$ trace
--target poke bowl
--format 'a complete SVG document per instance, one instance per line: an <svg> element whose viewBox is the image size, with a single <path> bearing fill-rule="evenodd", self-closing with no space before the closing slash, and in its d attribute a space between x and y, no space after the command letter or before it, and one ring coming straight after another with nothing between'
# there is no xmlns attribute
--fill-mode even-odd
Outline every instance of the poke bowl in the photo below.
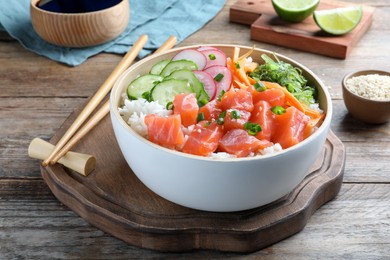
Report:
<svg viewBox="0 0 390 260"><path fill-rule="evenodd" d="M116 139L127 163L141 182L158 195L176 204L199 210L222 212L242 211L262 206L277 200L290 193L306 176L323 148L328 134L332 113L332 102L326 87L312 71L290 58L266 50L242 46L222 44L180 47L160 54L150 56L129 67L115 83L110 95L110 115ZM275 64L285 66L304 79L306 87L300 90L289 90L277 83L261 78L265 64L271 69ZM172 78L176 70L191 71L202 84L201 92L194 82L181 74ZM197 106L196 116L182 116L187 112L179 113L194 102ZM184 69L177 65L184 60L194 62L196 67ZM283 90L283 99L263 93L271 93L270 89ZM212 102L218 109L218 114L205 110ZM210 83L209 78L204 79L199 71L209 72L214 83ZM246 99L238 98L239 93L252 101L248 109ZM313 95L305 101L302 93ZM225 65L215 65L215 63L225 59ZM176 69L165 71L169 63ZM273 97L265 101L258 96L264 96ZM169 121L180 124L169 124L168 131L165 124ZM246 121L240 125L231 121ZM290 91L297 91L301 94L291 94ZM214 133L205 137L202 133ZM244 110L251 111L247 117ZM131 109L139 110L134 114ZM198 52L205 56L205 61ZM208 142L212 139L214 146ZM287 117L292 120L283 121ZM224 106L235 103L229 107Z"/></svg>

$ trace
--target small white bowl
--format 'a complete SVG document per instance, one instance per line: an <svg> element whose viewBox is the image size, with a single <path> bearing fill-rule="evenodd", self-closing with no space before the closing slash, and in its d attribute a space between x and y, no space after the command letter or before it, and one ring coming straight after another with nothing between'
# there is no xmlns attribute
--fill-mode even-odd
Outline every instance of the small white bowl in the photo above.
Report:
<svg viewBox="0 0 390 260"><path fill-rule="evenodd" d="M188 48L195 48L200 46L181 47L156 56L151 56L135 64L125 71L121 77L116 81L110 96L110 111L112 123L116 137L124 157L137 177L149 188L157 194L170 201L190 208L209 211L223 212L247 210L267 204L280 198L292 191L305 177L322 149L328 133L332 115L332 104L330 96L326 88L319 78L312 72L300 64L284 56L277 54L278 58L288 62L301 69L311 85L317 86L320 106L326 113L325 121L312 135L300 143L277 154L251 158L215 159L191 155L167 149L153 143L142 137L129 127L119 114L118 110L122 96L130 82L138 75L146 74L154 64L163 59L170 59L181 50ZM251 56L255 61L259 61L261 53L265 53L272 57L272 52L260 49L255 49ZM235 46L231 45L213 44L230 56ZM239 46L243 53L251 49L250 47Z"/></svg>

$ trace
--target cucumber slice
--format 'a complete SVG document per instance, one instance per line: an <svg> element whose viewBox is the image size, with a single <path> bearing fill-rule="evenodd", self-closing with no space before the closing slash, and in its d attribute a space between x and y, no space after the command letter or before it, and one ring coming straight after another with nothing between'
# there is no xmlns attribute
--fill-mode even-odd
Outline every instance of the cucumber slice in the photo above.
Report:
<svg viewBox="0 0 390 260"><path fill-rule="evenodd" d="M192 62L194 61L186 60L175 60L177 61L173 61L169 62L161 72L160 75L161 76L165 77L169 75L173 72L177 70L184 69L192 70L196 70L198 69L196 63Z"/></svg>
<svg viewBox="0 0 390 260"><path fill-rule="evenodd" d="M137 99L143 97L142 95L146 92L150 92L151 90L155 85L163 80L163 76L147 74L139 77L132 81L129 85L127 89L127 94L130 100L131 99Z"/></svg>
<svg viewBox="0 0 390 260"><path fill-rule="evenodd" d="M152 66L151 71L150 69L150 74L156 75L160 75L160 74L167 64L170 63L170 60L163 60L159 62Z"/></svg>
<svg viewBox="0 0 390 260"><path fill-rule="evenodd" d="M173 72L168 76L163 79L172 79L185 80L189 83L193 90L196 94L197 99L203 101L208 102L210 99L207 93L204 89L203 84L200 82L192 71L187 69L181 69Z"/></svg>
<svg viewBox="0 0 390 260"><path fill-rule="evenodd" d="M154 87L151 92L151 96L153 100L166 107L168 103L173 101L175 96L178 94L187 93L192 93L194 92L191 87L187 80L183 80L173 79L169 79L161 82Z"/></svg>

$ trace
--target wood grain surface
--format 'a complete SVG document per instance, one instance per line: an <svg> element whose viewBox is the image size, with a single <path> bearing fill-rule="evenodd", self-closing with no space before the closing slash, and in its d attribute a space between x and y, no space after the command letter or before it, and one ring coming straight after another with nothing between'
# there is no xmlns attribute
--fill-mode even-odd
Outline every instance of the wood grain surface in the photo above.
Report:
<svg viewBox="0 0 390 260"><path fill-rule="evenodd" d="M366 125L349 116L342 99L341 80L345 74L361 69L380 69L390 71L390 22L390 2L383 0L346 0L352 3L361 3L376 7L372 26L353 49L346 60L335 59L265 43L251 41L249 26L229 22L229 10L236 0L227 0L225 7L211 22L182 42L180 46L204 43L220 43L239 44L264 48L284 54L298 61L316 73L328 87L333 99L334 110L331 129L346 147L346 161L343 183L337 197L317 210L302 231L280 242L250 254L242 254L203 250L181 253L165 253L133 246L104 232L90 224L56 199L42 178L38 161L31 159L27 156L28 145L35 136L49 140L73 111L91 96L109 75L121 59L120 55L102 54L94 56L78 67L67 67L28 51L4 32L0 32L0 222L0 259L111 259L170 258L183 259L194 258L297 259L388 259L390 251L390 124Z"/></svg>

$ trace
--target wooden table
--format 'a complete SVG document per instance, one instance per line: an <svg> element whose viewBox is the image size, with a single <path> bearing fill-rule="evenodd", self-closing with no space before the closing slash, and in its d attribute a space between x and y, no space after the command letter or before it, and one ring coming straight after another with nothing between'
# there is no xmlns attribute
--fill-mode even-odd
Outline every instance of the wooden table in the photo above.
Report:
<svg viewBox="0 0 390 260"><path fill-rule="evenodd" d="M198 251L180 254L164 253L137 248L113 237L92 226L58 201L42 179L38 161L27 157L27 147L34 136L49 140L72 111L92 95L117 64L121 57L117 55L99 54L78 67L68 67L52 61L28 51L3 32L0 36L0 184L0 259L23 258L32 259L75 258L92 259L158 257L197 258L238 257L242 255L209 251ZM228 0L224 8L213 21L181 43L180 46L203 43L224 43L252 45L281 53L297 60L314 71L329 88L333 99L334 111L331 128L346 146L347 156L344 180L340 193L336 198L319 209L310 219L304 230L289 238L262 250L245 256L249 258L263 257L273 259L342 259L390 259L390 124L372 126L360 123L349 115L343 103L340 83L345 74L359 69L372 68L390 71L390 2L381 0L357 1L377 7L372 27L352 51L347 60L340 60L257 42L250 41L248 26L229 23L229 8L236 1Z"/></svg>

